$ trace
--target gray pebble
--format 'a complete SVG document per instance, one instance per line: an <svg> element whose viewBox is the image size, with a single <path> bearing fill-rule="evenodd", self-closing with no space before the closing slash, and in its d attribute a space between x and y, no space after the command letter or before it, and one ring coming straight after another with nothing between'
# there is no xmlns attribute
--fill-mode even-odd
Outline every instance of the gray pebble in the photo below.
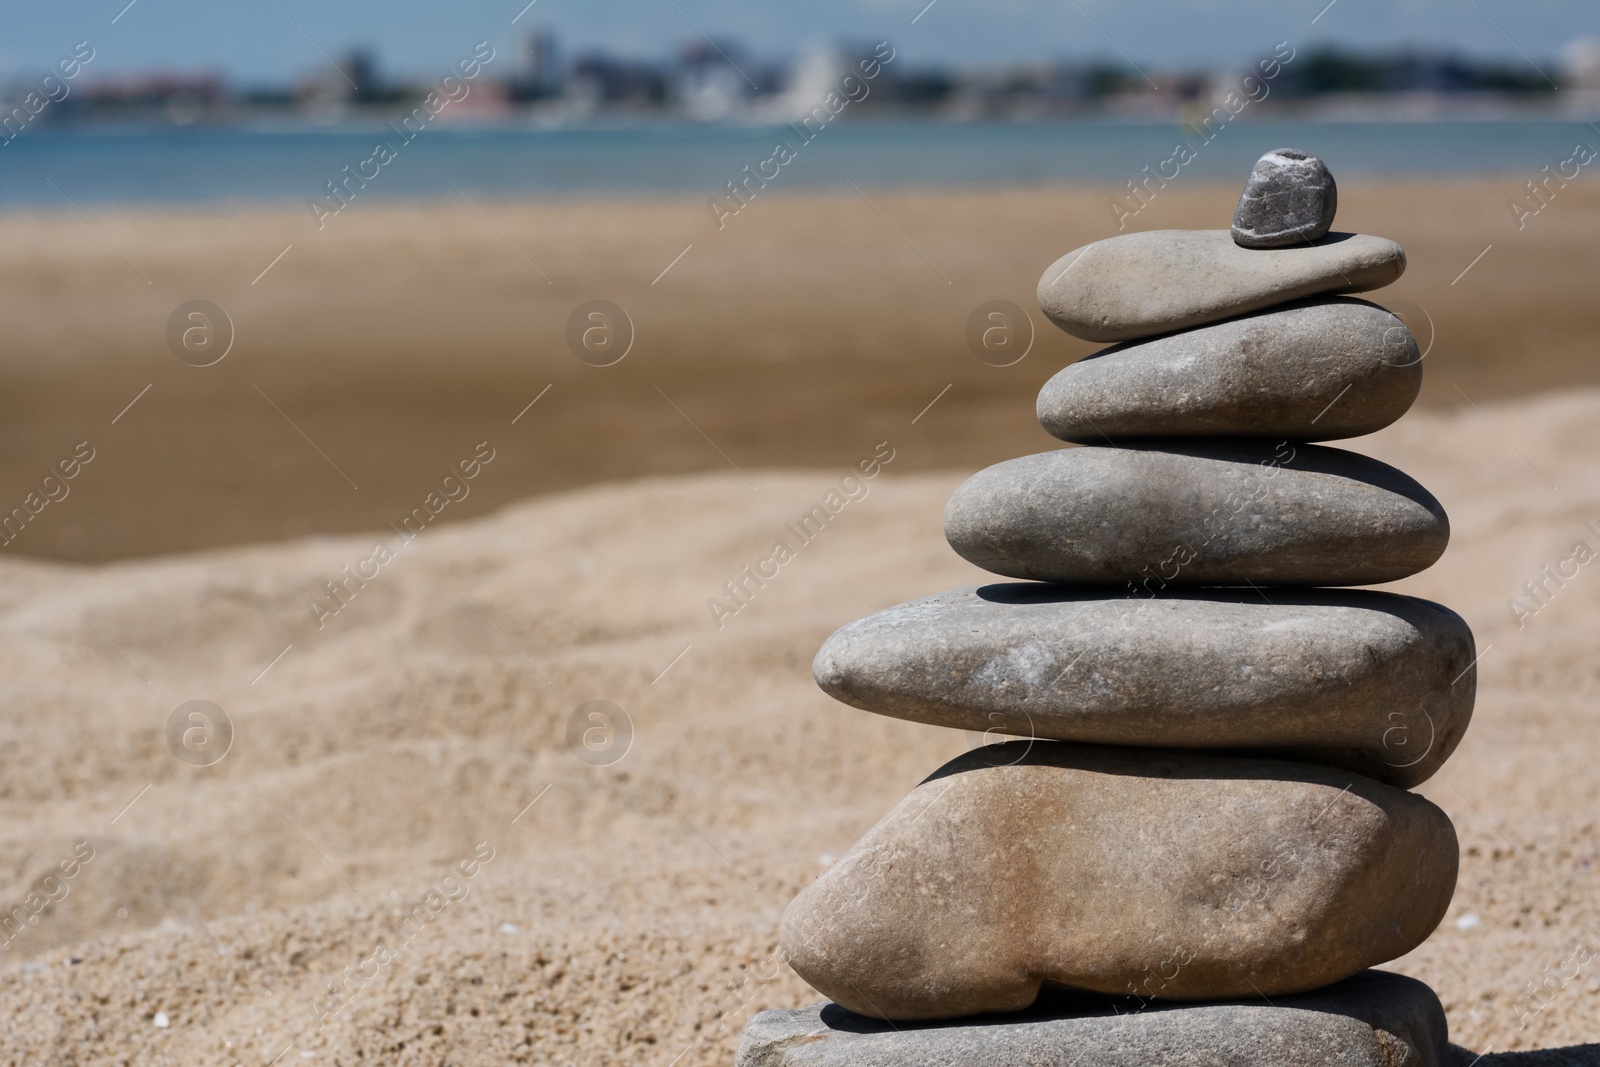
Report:
<svg viewBox="0 0 1600 1067"><path fill-rule="evenodd" d="M1330 231L1337 208L1337 186L1326 165L1316 157L1296 149L1284 148L1267 153L1259 159L1248 178L1231 227L1232 239L1242 247L1254 249L1276 248L1308 243L1322 238Z"/></svg>

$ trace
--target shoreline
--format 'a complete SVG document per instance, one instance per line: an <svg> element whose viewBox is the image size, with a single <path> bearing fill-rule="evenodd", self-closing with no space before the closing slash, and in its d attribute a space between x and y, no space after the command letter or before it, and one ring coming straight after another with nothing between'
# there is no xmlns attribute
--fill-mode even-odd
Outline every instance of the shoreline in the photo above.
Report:
<svg viewBox="0 0 1600 1067"><path fill-rule="evenodd" d="M309 215L305 200L240 197L188 200L87 201L84 206L119 217L147 219L258 218ZM608 207L612 206L703 207L713 191L694 188L642 193L630 190L551 190L535 192L472 191L472 202L519 209ZM1118 181L1110 178L1099 180L1088 179L920 184L903 181L857 183L859 187L875 194L922 197L966 197L1020 195L1100 196L1109 199L1116 195ZM1365 174L1358 168L1346 168L1354 179L1383 186L1471 189L1502 185L1512 195L1531 172L1511 169L1495 172L1436 175L1422 173ZM378 194L362 199L382 211L419 212L462 205L459 193ZM81 221L81 216L58 200L48 207L34 202L0 202L0 221ZM774 200L849 199L860 195L848 185L811 185L774 182L760 196ZM1167 184L1205 194L1225 195L1240 183L1217 177L1180 177Z"/></svg>
<svg viewBox="0 0 1600 1067"><path fill-rule="evenodd" d="M538 204L724 196L730 181L752 181L771 194L826 194L861 186L887 194L1091 190L1162 175L1166 180L1235 185L1265 145L1315 140L1345 183L1525 181L1595 139L1591 125L1571 115L1444 120L1423 113L1400 122L1358 115L1316 124L1271 119L1246 110L1224 123L1195 126L1192 115L1165 117L1120 116L1078 120L941 120L843 119L818 128L774 121L746 125L688 124L543 128L450 124L447 112L399 143L391 125L305 126L264 132L231 127L141 127L24 132L6 144L9 174L4 211L77 207L98 211L293 208L328 195L330 179L360 188L362 197L400 206L468 198Z"/></svg>

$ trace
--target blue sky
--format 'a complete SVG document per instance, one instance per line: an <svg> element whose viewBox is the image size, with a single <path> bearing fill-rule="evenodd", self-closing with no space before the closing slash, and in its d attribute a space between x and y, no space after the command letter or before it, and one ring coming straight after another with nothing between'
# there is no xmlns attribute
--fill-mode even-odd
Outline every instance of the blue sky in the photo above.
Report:
<svg viewBox="0 0 1600 1067"><path fill-rule="evenodd" d="M1428 45L1520 61L1523 54L1544 66L1573 37L1600 36L1600 4L1593 0L1333 0L1204 0L934 0L814 0L538 0L512 25L527 0L137 0L124 10L127 0L53 0L48 3L8 4L0 22L0 72L16 74L44 68L82 39L94 45L96 73L153 68L220 70L246 81L279 80L321 65L320 51L333 56L360 42L376 47L389 73L432 75L468 52L472 43L485 38L498 48L511 47L519 30L541 25L556 30L568 51L599 47L622 53L662 56L704 33L743 41L759 54L789 55L812 40L889 38L910 61L985 62L1055 57L1115 57L1119 52L1138 65L1209 65L1249 59L1281 40L1363 46Z"/></svg>

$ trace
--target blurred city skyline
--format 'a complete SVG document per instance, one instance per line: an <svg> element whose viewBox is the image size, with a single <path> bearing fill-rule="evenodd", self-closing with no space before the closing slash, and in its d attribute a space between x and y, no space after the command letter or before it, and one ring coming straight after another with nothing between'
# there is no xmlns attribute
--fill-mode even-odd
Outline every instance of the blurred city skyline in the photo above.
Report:
<svg viewBox="0 0 1600 1067"><path fill-rule="evenodd" d="M1600 36L1600 7L1584 0L1418 0L1381 4L1374 0L1151 0L1136 4L1099 0L1009 0L977 6L970 0L819 0L803 8L707 0L462 0L447 5L423 0L350 0L332 9L306 0L257 0L226 6L186 0L95 0L91 3L31 7L6 14L7 32L0 46L0 79L48 70L80 40L95 47L95 78L154 72L206 72L235 84L284 84L313 76L355 50L381 57L385 75L397 79L427 78L445 70L480 40L502 51L515 49L524 31L540 26L562 42L569 57L593 52L662 62L695 42L738 41L752 60L781 64L830 42L890 40L908 65L1017 64L1038 61L1102 61L1187 69L1244 64L1284 40L1301 49L1331 46L1362 52L1425 51L1522 65L1528 74L1558 78L1552 67L1575 40Z"/></svg>
<svg viewBox="0 0 1600 1067"><path fill-rule="evenodd" d="M1356 51L1325 45L1301 49L1285 41L1243 63L1202 67L1139 66L1126 60L1051 60L982 65L908 64L892 43L816 45L785 61L761 57L733 38L690 40L663 59L567 48L553 30L532 27L518 30L514 46L497 49L484 40L432 77L397 75L376 50L362 47L338 53L288 82L249 84L211 71L104 71L97 48L80 41L51 74L0 80L0 142L8 144L32 128L112 122L171 126L334 125L352 121L504 123L578 127L596 122L677 120L766 124L826 122L852 104L851 115L922 116L951 119L1170 118L1194 124L1226 120L1247 105L1306 118L1505 118L1539 113L1575 118L1600 116L1600 40L1581 39L1545 67L1519 61L1474 58L1439 50Z"/></svg>

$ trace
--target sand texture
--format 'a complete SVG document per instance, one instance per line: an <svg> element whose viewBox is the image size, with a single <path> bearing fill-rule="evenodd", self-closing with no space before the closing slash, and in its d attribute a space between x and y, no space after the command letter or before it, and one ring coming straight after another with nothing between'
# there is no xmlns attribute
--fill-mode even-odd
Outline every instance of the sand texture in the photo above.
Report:
<svg viewBox="0 0 1600 1067"><path fill-rule="evenodd" d="M41 884L57 896L9 940L0 974L1 1062L154 1065L415 1064L727 1065L749 1014L817 999L774 958L779 914L792 897L928 773L971 743L967 734L858 712L825 697L810 679L811 656L832 630L872 609L984 579L945 545L939 525L947 495L987 457L949 471L915 473L933 436L962 439L971 431L959 408L934 409L913 428L916 405L845 441L840 465L779 473L762 467L593 487L424 531L333 613L323 585L375 555L373 536L325 538L91 567L0 559L0 676L5 678L0 899L22 908ZM1453 1040L1502 1067L1596 1062L1600 1050L1522 1055L1596 1040L1600 933L1600 735L1592 723L1600 692L1600 564L1584 564L1600 546L1600 391L1426 412L1350 446L1408 471L1438 496L1450 514L1454 541L1439 565L1389 588L1446 602L1472 623L1481 653L1477 717L1456 755L1420 790L1453 817L1463 844L1459 890L1438 933L1393 968L1431 983L1446 1004ZM180 763L164 737L172 710L194 698L220 704L236 728L228 756L210 767ZM616 702L632 721L631 748L608 767L585 764L567 743L574 708L595 699ZM884 439L895 457L805 545L788 529ZM714 620L706 603L785 538L796 548L771 579ZM1519 620L1506 603L1547 565L1572 575ZM1029 396L1006 413L1020 425L1032 416Z"/></svg>
<svg viewBox="0 0 1600 1067"><path fill-rule="evenodd" d="M1039 388L1065 364L1098 348L1051 327L1034 302L1039 273L1068 251L1117 234L1108 187L920 192L864 187L863 193L765 193L719 232L704 199L505 201L482 198L399 206L359 200L320 232L304 207L127 211L91 206L88 223L72 211L0 216L0 502L17 502L80 440L100 450L71 500L7 551L88 563L334 532L367 532L399 518L470 447L487 436L501 452L493 472L440 517L447 522L485 514L530 495L637 477L728 469L707 438L742 467L842 467L857 460L860 443L907 423L937 396L945 433L919 421L901 470L971 470L1052 444L1031 414ZM1506 205L1532 173L1466 181L1341 179L1339 228L1399 241L1410 263L1403 278L1369 297L1404 314L1429 352L1420 405L1455 409L1576 384L1600 385L1600 302L1593 300L1593 251L1600 239L1600 185L1575 182L1521 230ZM1227 228L1240 188L1183 181L1165 188L1128 229ZM185 366L168 351L167 322L179 305L200 298L221 305L235 325L235 347L214 367ZM568 318L594 298L623 306L637 333L631 352L614 367L585 366L567 348ZM1034 347L1013 367L989 366L968 349L969 318L996 299L1031 312Z"/></svg>

